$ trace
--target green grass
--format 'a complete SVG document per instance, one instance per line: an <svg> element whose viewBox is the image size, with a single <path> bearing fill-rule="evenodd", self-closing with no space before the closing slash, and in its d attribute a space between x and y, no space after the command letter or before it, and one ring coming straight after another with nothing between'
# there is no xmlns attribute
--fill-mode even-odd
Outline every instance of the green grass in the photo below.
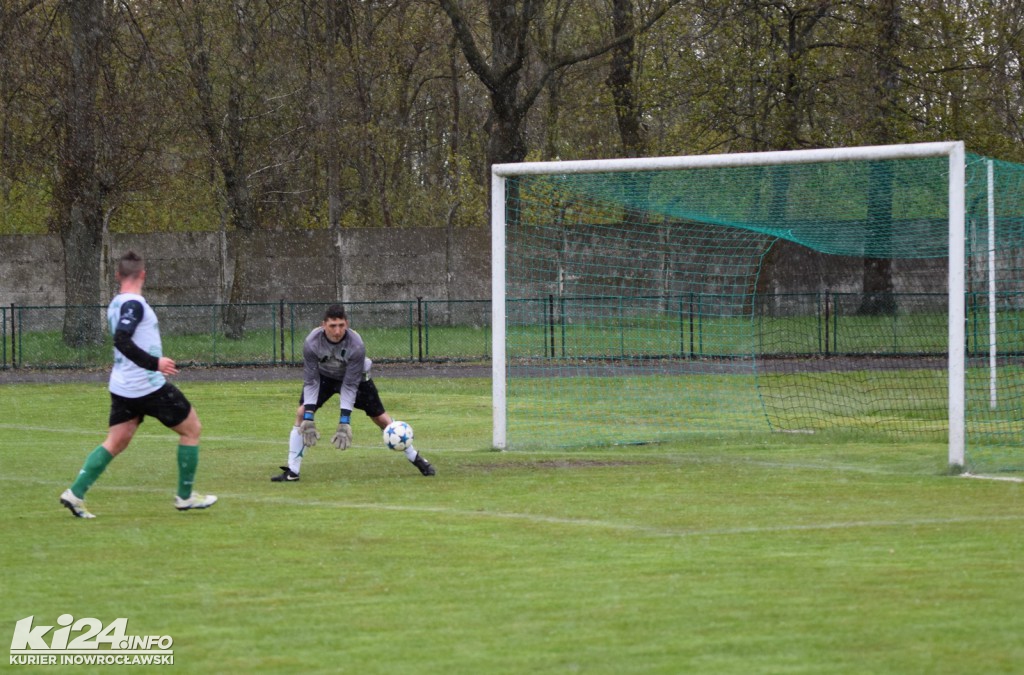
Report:
<svg viewBox="0 0 1024 675"><path fill-rule="evenodd" d="M199 411L205 428L197 487L222 498L210 511L180 514L173 510L175 436L150 419L87 496L95 521L73 520L56 500L105 433L108 398L103 384L0 385L0 445L4 517L0 522L0 639L10 640L16 621L30 615L51 626L63 612L108 622L127 616L129 635L171 635L178 672L512 673L912 673L1019 672L1024 653L1024 591L1020 583L1024 545L1024 484L947 477L944 445L917 440L897 447L866 443L854 434L829 436L729 435L645 447L497 453L490 451L489 381L379 378L378 385L391 412L415 426L419 448L439 468L436 478L423 478L398 454L383 450L376 429L363 417L355 418L355 447L342 454L323 442L308 453L300 484L280 485L267 479L284 460L298 382L202 383L178 381Z"/></svg>

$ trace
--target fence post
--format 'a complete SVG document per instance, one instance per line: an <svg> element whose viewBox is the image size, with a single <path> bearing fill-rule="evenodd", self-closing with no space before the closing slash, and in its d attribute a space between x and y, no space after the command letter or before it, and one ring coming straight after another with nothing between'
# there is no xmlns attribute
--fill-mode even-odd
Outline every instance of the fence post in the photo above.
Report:
<svg viewBox="0 0 1024 675"><path fill-rule="evenodd" d="M282 297L279 302L279 315L278 320L280 335L280 361L283 365L286 361L285 354L285 326L284 311L285 305L284 300Z"/></svg>
<svg viewBox="0 0 1024 675"><path fill-rule="evenodd" d="M679 353L682 358L687 358L685 336L685 316L683 295L681 293L678 299L678 313L677 313L679 333Z"/></svg>
<svg viewBox="0 0 1024 675"><path fill-rule="evenodd" d="M295 304L291 302L288 303L289 317L289 342L290 350L288 358L289 362L294 361L295 351Z"/></svg>
<svg viewBox="0 0 1024 675"><path fill-rule="evenodd" d="M15 315L15 306L13 302L11 304L11 367L16 369L19 361L18 357L17 344L17 328L21 322L16 322Z"/></svg>
<svg viewBox="0 0 1024 675"><path fill-rule="evenodd" d="M822 312L823 312L821 291L820 290L815 293L816 307L815 317L816 321L816 332L818 353L822 353L822 341L823 337L822 320Z"/></svg>
<svg viewBox="0 0 1024 675"><path fill-rule="evenodd" d="M562 358L566 358L566 341L567 337L566 333L567 329L566 322L566 313L565 298L560 295L559 302L559 319L560 331L561 353Z"/></svg>
<svg viewBox="0 0 1024 675"><path fill-rule="evenodd" d="M689 354L691 359L695 357L695 319L694 292L691 290L689 301Z"/></svg>
<svg viewBox="0 0 1024 675"><path fill-rule="evenodd" d="M838 316L840 309L839 305L835 301L833 296L832 309L832 351L833 355L839 355L838 344Z"/></svg>
<svg viewBox="0 0 1024 675"><path fill-rule="evenodd" d="M423 355L423 333L422 310L422 296L417 296L417 322L418 344L418 359L421 363L424 360Z"/></svg>
<svg viewBox="0 0 1024 675"><path fill-rule="evenodd" d="M892 350L894 354L898 353L899 347L899 337L898 332L899 328L897 318L897 311L894 310L891 317L891 326L893 339L892 346Z"/></svg>
<svg viewBox="0 0 1024 675"><path fill-rule="evenodd" d="M625 343L625 328L623 296L619 295L617 298L618 318L619 338L619 345L620 357L624 358L626 356Z"/></svg>
<svg viewBox="0 0 1024 675"><path fill-rule="evenodd" d="M826 288L824 299L824 354L827 358L830 354L829 320L831 312L831 296L830 289Z"/></svg>
<svg viewBox="0 0 1024 675"><path fill-rule="evenodd" d="M554 298L553 294L549 294L548 303L548 322L550 346L550 354L552 358L556 358L555 339L554 304Z"/></svg>
<svg viewBox="0 0 1024 675"><path fill-rule="evenodd" d="M217 364L217 347L220 323L220 305L211 305L211 328L212 350L212 358L213 364Z"/></svg>

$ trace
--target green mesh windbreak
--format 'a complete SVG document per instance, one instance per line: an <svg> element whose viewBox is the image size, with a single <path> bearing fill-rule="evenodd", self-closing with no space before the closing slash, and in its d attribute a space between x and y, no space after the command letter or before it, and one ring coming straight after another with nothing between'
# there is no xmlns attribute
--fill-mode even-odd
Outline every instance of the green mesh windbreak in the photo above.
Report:
<svg viewBox="0 0 1024 675"><path fill-rule="evenodd" d="M813 433L852 431L885 439L905 437L945 439L947 431L948 157L651 171L517 176L506 181L506 252L508 447L613 443L641 443L699 435L778 431ZM1001 338L995 409L990 404L988 295L980 285L988 272L986 159L968 155L967 202L968 216L968 444L970 461L1006 468L1019 456L1021 394L1015 369L1022 280L1022 166L995 162L997 261L996 327ZM565 430L587 428L583 436Z"/></svg>

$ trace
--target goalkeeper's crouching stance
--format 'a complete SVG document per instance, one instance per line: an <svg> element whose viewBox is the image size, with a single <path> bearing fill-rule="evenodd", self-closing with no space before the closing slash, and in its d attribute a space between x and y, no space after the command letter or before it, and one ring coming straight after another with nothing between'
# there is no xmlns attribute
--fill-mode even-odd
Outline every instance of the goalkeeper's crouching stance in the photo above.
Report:
<svg viewBox="0 0 1024 675"><path fill-rule="evenodd" d="M352 436L350 419L353 409L363 410L382 431L392 420L381 401L375 385L370 376L371 361L366 356L365 346L360 335L348 327L348 320L343 306L335 303L327 309L320 327L314 329L306 338L303 346L304 380L295 422L290 434L287 466L281 466L282 473L271 478L275 482L293 482L299 480L302 460L306 448L314 446L321 437L314 420L315 414L335 393L340 396L340 415L337 428L330 440L337 449L344 450L351 446ZM424 476L434 476L435 468L410 445L404 451L407 458Z"/></svg>

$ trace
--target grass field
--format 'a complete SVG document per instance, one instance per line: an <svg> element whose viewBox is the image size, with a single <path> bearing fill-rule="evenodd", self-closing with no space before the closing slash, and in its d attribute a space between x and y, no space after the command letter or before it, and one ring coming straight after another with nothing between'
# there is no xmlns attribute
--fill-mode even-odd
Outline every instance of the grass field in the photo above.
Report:
<svg viewBox="0 0 1024 675"><path fill-rule="evenodd" d="M4 519L0 520L0 637L10 642L16 621L33 614L38 624L53 625L62 613L110 622L127 616L128 634L172 636L175 668L179 672L512 673L1008 673L1024 670L1024 484L945 476L945 448L940 442L877 447L852 436L735 435L640 447L497 453L490 451L489 380L377 379L388 409L415 426L419 448L438 468L438 476L424 479L400 454L384 451L375 428L363 417L354 420L355 447L343 454L324 442L309 452L299 484L275 484L268 480L284 460L298 382L190 383L185 372L177 382L198 408L205 427L197 489L219 494L221 502L206 512L178 513L171 507L176 480L173 435L151 420L87 495L95 520L74 520L56 499L105 433L108 400L104 384L0 384L0 452ZM79 665L68 672L100 672Z"/></svg>

